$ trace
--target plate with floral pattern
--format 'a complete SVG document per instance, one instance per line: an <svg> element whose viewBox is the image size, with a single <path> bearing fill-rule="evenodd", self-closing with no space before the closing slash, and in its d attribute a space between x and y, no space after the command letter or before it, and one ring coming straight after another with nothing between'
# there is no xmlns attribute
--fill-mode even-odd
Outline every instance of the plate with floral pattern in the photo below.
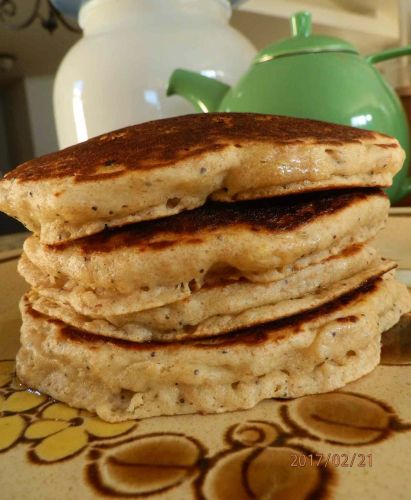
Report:
<svg viewBox="0 0 411 500"><path fill-rule="evenodd" d="M0 496L6 499L49 499L140 498L236 500L257 499L351 498L411 499L410 464L411 434L411 315L405 316L399 325L384 335L381 364L370 374L338 391L291 400L267 400L251 410L215 415L194 415L156 418L110 424L83 410L70 407L22 386L15 375L14 358L18 348L20 320L17 303L26 286L16 272L17 257L15 253L0 256Z"/></svg>

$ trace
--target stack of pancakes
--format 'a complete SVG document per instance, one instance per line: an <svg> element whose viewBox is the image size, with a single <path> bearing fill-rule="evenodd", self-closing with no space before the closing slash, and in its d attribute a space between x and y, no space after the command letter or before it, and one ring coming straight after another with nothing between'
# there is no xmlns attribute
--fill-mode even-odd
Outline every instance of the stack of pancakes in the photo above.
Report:
<svg viewBox="0 0 411 500"><path fill-rule="evenodd" d="M264 398L286 398L333 390L371 371L379 362L381 333L395 324L411 306L411 299L405 287L394 279L395 264L380 257L370 243L387 219L389 201L379 187L388 186L403 163L403 152L395 139L373 132L319 122L268 115L219 113L193 115L151 122L113 132L27 163L8 174L0 183L0 208L19 219L35 234L26 240L18 269L32 287L20 303L23 319L21 346L17 359L18 375L24 383L69 404L97 412L103 419L114 421L158 415L219 412L251 407Z"/></svg>

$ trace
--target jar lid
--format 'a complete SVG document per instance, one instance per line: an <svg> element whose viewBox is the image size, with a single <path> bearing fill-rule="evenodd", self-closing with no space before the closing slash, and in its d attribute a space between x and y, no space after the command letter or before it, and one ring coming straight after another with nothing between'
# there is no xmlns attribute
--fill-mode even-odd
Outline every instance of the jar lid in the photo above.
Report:
<svg viewBox="0 0 411 500"><path fill-rule="evenodd" d="M51 2L55 8L65 15L77 19L79 15L80 8L90 0L51 0ZM245 0L217 0L226 8L235 7L235 6Z"/></svg>
<svg viewBox="0 0 411 500"><path fill-rule="evenodd" d="M266 47L258 53L254 60L255 63L265 62L283 56L300 54L324 52L348 52L358 54L358 50L351 44L339 38L327 36L315 35L311 35L312 27L311 14L308 12L298 12L291 17L291 25L292 37L283 39Z"/></svg>

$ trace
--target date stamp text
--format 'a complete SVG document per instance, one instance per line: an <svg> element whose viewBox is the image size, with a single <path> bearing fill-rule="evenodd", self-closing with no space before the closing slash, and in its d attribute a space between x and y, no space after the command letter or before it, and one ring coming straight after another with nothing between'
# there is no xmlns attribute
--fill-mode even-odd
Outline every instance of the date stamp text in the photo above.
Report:
<svg viewBox="0 0 411 500"><path fill-rule="evenodd" d="M372 467L373 465L372 454L355 453L319 453L303 455L304 454L291 454L291 467L319 466L350 467L348 468L357 467Z"/></svg>

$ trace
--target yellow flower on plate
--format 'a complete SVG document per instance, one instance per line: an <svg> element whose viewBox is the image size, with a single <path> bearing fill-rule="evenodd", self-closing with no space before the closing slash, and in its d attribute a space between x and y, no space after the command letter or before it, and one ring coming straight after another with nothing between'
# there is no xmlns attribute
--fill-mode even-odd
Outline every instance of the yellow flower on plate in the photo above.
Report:
<svg viewBox="0 0 411 500"><path fill-rule="evenodd" d="M8 415L0 417L0 452L4 451L8 449L14 445L19 439L22 435L26 426L26 421L22 416L18 415ZM6 399L0 394L0 408L2 407Z"/></svg>
<svg viewBox="0 0 411 500"><path fill-rule="evenodd" d="M33 409L39 406L46 401L47 397L43 395L33 392L27 390L25 391L16 391L11 394L0 403L0 411L10 413L22 413Z"/></svg>
<svg viewBox="0 0 411 500"><path fill-rule="evenodd" d="M17 443L21 436L22 436L27 425L27 420L20 414L31 410L42 404L46 399L46 397L38 394L27 391L19 391L10 394L8 397L0 394L0 452L7 450Z"/></svg>
<svg viewBox="0 0 411 500"><path fill-rule="evenodd" d="M38 441L33 450L34 455L39 461L49 463L66 459L80 452L87 446L90 436L102 439L116 437L125 434L135 427L135 422L107 423L85 411L72 408L62 403L53 403L44 409L39 420L29 425L26 430L24 435L26 439Z"/></svg>

